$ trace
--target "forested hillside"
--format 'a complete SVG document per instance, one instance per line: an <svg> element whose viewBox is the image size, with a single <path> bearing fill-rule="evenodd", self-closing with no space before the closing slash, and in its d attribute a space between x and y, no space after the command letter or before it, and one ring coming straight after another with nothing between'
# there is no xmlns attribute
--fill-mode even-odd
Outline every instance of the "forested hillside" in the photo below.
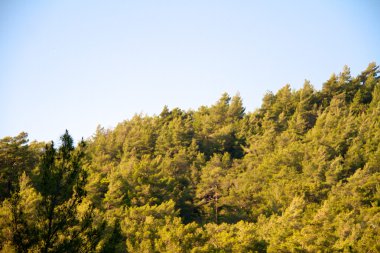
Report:
<svg viewBox="0 0 380 253"><path fill-rule="evenodd" d="M241 97L224 94L213 105L187 111L164 107L159 115L151 116L139 115L120 123L113 129L98 128L93 136L75 146L68 132L64 133L59 144L28 142L26 133L0 139L0 247L3 252L319 252L380 252L380 70L373 62L360 74L353 78L348 67L344 67L341 73L332 75L323 85L322 90L316 90L307 80L300 90L292 90L288 84L275 93L268 92L264 97L260 108L252 112L246 112Z"/></svg>

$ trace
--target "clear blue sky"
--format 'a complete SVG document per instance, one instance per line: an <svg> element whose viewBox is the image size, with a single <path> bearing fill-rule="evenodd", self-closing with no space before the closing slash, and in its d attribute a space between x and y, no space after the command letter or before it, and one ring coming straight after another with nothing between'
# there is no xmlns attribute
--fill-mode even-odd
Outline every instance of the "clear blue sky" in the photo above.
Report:
<svg viewBox="0 0 380 253"><path fill-rule="evenodd" d="M375 61L380 65L380 1L351 0L285 1L224 1L218 0L164 1L41 1L1 0L0 8L0 137L13 136L22 131L28 132L31 140L56 140L67 128L76 140L93 135L98 124L107 128L131 117L136 113L159 114L165 104L170 108L195 109L202 105L212 105L225 91L233 95L239 91L249 112L260 106L262 97L267 90L276 91L288 83L295 89L300 88L306 78L319 90L333 72L339 73L346 63L354 76L365 69L370 61Z"/></svg>

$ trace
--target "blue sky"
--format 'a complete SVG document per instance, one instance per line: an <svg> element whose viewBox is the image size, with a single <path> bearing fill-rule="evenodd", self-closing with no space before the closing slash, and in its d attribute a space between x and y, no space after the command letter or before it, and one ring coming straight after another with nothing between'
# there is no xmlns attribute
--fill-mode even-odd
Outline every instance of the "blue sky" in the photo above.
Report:
<svg viewBox="0 0 380 253"><path fill-rule="evenodd" d="M108 128L138 113L159 114L165 104L170 108L195 109L202 105L212 105L225 91L232 95L239 91L249 112L261 106L261 99L267 90L276 91L288 82L294 90L300 88L307 78L318 90L333 72L339 73L346 63L350 68L353 76L366 68L369 62L380 62L380 1L321 0L315 1L236 1L208 0L196 1L35 1L1 0L0 8L0 137L13 136L22 131L28 132L31 140L56 140L67 128L76 140L89 137L93 134L98 124Z"/></svg>

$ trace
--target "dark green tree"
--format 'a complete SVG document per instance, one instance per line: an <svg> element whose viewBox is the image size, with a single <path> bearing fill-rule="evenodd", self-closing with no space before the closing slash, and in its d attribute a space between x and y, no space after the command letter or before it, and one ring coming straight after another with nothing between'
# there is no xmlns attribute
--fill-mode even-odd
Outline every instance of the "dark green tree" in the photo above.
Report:
<svg viewBox="0 0 380 253"><path fill-rule="evenodd" d="M78 252L85 249L90 250L94 248L96 244L96 232L92 225L92 209L91 204L81 202L86 194L84 187L86 183L86 173L82 168L81 161L83 157L84 141L80 142L76 150L73 145L73 140L67 131L61 138L61 145L57 150L52 143L45 146L45 150L38 168L39 170L37 180L33 185L25 175L20 180L20 190L14 193L12 198L2 207L12 212L5 212L5 217L8 217L10 226L12 232L10 236L11 245L19 252L24 252L35 251L47 253L48 252L64 252L73 251ZM92 241L87 237L91 235L93 236Z"/></svg>
<svg viewBox="0 0 380 253"><path fill-rule="evenodd" d="M14 137L6 137L0 140L0 201L4 200L5 198L10 197L12 192L17 191L18 180L24 171L25 172L30 175L31 171L37 163L40 154L38 148L39 144L35 143L29 144L27 139L28 135L22 131L18 136Z"/></svg>

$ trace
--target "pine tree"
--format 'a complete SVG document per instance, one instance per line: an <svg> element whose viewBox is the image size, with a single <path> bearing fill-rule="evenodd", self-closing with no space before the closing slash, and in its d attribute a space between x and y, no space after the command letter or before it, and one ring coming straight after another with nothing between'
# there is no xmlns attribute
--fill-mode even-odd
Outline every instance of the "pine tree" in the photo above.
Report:
<svg viewBox="0 0 380 253"><path fill-rule="evenodd" d="M73 140L67 131L61 138L61 146L55 150L53 143L46 145L39 168L38 181L33 185L25 174L21 177L19 185L19 191L15 192L12 197L7 203L11 211L9 225L12 232L11 244L20 252L37 251L46 253L49 252L78 251L83 247L87 248L89 246L84 244L86 237L86 233L93 233L91 226L92 215L91 206L81 214L77 211L86 194L84 187L86 180L86 174L82 167L81 161L83 157L84 142L80 143L76 150L73 145Z"/></svg>

